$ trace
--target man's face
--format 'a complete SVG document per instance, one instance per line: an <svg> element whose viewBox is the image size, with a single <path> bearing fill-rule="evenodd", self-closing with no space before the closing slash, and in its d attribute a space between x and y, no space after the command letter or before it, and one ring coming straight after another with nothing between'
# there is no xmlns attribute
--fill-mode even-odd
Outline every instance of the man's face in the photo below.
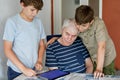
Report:
<svg viewBox="0 0 120 80"><path fill-rule="evenodd" d="M37 15L38 11L35 7L34 9L34 6L23 6L22 4L22 12L23 16L22 16L25 20L30 21L32 21L35 16Z"/></svg>
<svg viewBox="0 0 120 80"><path fill-rule="evenodd" d="M64 30L63 28L62 36L63 42L67 45L71 45L77 37L78 32L73 30L71 27L71 29L69 28L65 28Z"/></svg>
<svg viewBox="0 0 120 80"><path fill-rule="evenodd" d="M89 28L91 24L89 23L85 23L87 24L76 25L80 32L84 32L85 31Z"/></svg>

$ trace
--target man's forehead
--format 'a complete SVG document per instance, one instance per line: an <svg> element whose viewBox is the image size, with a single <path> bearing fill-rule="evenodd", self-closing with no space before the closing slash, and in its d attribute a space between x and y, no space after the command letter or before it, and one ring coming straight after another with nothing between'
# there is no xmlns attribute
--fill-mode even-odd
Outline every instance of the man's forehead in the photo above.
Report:
<svg viewBox="0 0 120 80"><path fill-rule="evenodd" d="M71 35L77 35L77 31L70 29L65 29L65 31L63 31Z"/></svg>

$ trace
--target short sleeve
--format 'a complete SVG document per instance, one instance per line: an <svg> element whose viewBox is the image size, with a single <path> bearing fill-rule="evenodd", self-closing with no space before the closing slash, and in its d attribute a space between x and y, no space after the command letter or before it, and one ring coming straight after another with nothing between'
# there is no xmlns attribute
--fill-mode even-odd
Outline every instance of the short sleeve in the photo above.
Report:
<svg viewBox="0 0 120 80"><path fill-rule="evenodd" d="M97 42L102 41L106 41L107 37L107 33L108 35L106 28L105 24L104 24L103 20L101 20L97 23L96 28L96 36Z"/></svg>
<svg viewBox="0 0 120 80"><path fill-rule="evenodd" d="M11 20L9 18L6 22L3 36L3 40L7 40L12 42L14 40L16 31L15 27L15 23Z"/></svg>
<svg viewBox="0 0 120 80"><path fill-rule="evenodd" d="M80 37L79 39L80 43L82 52L83 58L85 59L90 57L89 53L86 47L83 43Z"/></svg>
<svg viewBox="0 0 120 80"><path fill-rule="evenodd" d="M40 39L45 39L46 37L45 30L44 32L44 27L40 19L40 33L41 31L40 35Z"/></svg>
<svg viewBox="0 0 120 80"><path fill-rule="evenodd" d="M58 66L56 57L55 56L53 52L52 47L51 49L48 45L48 48L46 50L46 66L49 67L57 67Z"/></svg>
<svg viewBox="0 0 120 80"><path fill-rule="evenodd" d="M85 50L83 54L83 58L86 59L86 58L90 58L90 56L88 51L85 47Z"/></svg>

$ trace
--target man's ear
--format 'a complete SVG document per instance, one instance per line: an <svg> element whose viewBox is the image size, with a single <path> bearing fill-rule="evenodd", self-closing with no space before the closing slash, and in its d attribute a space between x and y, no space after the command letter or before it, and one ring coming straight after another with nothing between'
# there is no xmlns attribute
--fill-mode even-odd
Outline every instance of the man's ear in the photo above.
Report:
<svg viewBox="0 0 120 80"><path fill-rule="evenodd" d="M63 32L63 27L60 32L61 32L62 35Z"/></svg>

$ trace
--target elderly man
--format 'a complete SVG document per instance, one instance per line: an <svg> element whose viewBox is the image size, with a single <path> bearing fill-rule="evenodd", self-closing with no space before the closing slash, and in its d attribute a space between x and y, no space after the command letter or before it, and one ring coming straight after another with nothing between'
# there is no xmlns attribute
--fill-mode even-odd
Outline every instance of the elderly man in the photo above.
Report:
<svg viewBox="0 0 120 80"><path fill-rule="evenodd" d="M81 39L77 37L77 36L79 32L80 31L76 28L74 20L67 19L69 20L65 20L63 24L62 32L62 36L56 40L51 44L48 45L46 52L46 66L50 69L48 70L58 69L63 71L73 73L71 72L84 73L92 73L93 71L93 65L91 60L88 51L84 45Z"/></svg>

